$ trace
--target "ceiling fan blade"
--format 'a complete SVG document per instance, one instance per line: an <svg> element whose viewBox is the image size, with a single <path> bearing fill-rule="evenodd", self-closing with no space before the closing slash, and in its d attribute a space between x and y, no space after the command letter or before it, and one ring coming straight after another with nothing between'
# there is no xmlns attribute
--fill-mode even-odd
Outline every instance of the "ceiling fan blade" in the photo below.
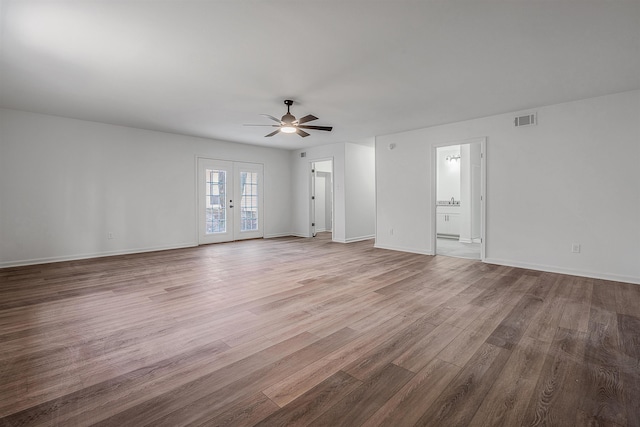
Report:
<svg viewBox="0 0 640 427"><path fill-rule="evenodd" d="M261 114L261 115L270 119L278 123L281 123L281 120L276 118L276 117L266 114Z"/></svg>
<svg viewBox="0 0 640 427"><path fill-rule="evenodd" d="M276 127L280 127L279 125L275 125L259 124L245 124L242 126L261 126Z"/></svg>
<svg viewBox="0 0 640 427"><path fill-rule="evenodd" d="M306 137L310 135L310 134L298 128L296 128L296 133L302 137Z"/></svg>
<svg viewBox="0 0 640 427"><path fill-rule="evenodd" d="M265 135L265 137L271 137L275 135L280 132L280 129L277 130L269 134Z"/></svg>
<svg viewBox="0 0 640 427"><path fill-rule="evenodd" d="M315 120L319 119L318 118L312 115L307 115L298 120L298 123L301 124Z"/></svg>
<svg viewBox="0 0 640 427"><path fill-rule="evenodd" d="M329 126L322 126L304 125L300 125L299 128L315 130L331 131L333 127Z"/></svg>

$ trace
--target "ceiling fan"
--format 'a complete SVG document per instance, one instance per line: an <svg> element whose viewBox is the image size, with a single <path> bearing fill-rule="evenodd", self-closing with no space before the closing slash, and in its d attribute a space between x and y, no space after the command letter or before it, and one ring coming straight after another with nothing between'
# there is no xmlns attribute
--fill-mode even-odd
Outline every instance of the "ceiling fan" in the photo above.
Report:
<svg viewBox="0 0 640 427"><path fill-rule="evenodd" d="M285 133L296 133L302 137L306 137L311 135L302 129L314 130L331 131L333 127L329 126L324 126L304 125L304 123L319 119L312 115L307 115L299 119L298 119L290 113L290 107L295 103L291 100L285 100L284 103L287 107L287 113L280 119L270 115L262 114L264 116L280 124L277 125L257 125L250 124L244 126L264 126L277 127L278 129L264 136L267 137L271 137L280 132Z"/></svg>

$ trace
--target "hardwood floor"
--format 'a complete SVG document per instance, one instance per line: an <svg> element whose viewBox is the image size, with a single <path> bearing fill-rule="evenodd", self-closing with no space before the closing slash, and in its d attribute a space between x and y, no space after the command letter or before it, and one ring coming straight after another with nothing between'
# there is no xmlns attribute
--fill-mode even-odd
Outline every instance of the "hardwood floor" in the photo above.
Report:
<svg viewBox="0 0 640 427"><path fill-rule="evenodd" d="M438 256L434 257L375 249L370 241L346 244L332 243L325 234L313 239L287 238L248 241L186 249L5 269L0 269L0 425L113 426L243 425L278 426L306 425L319 426L521 426L640 426L640 286L484 264L476 261Z"/></svg>

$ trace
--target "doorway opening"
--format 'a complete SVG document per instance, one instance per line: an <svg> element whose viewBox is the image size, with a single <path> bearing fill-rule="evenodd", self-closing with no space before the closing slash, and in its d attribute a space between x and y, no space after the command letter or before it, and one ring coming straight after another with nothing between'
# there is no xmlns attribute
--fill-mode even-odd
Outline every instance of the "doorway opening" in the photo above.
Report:
<svg viewBox="0 0 640 427"><path fill-rule="evenodd" d="M320 234L324 237L332 238L334 219L333 177L333 159L314 161L310 163L311 177L311 195L310 218L311 229L310 236L315 237Z"/></svg>
<svg viewBox="0 0 640 427"><path fill-rule="evenodd" d="M485 257L485 239L484 235L485 213L484 203L485 185L485 137L471 140L435 147L435 181L436 185L435 198L435 254L440 255L481 260Z"/></svg>

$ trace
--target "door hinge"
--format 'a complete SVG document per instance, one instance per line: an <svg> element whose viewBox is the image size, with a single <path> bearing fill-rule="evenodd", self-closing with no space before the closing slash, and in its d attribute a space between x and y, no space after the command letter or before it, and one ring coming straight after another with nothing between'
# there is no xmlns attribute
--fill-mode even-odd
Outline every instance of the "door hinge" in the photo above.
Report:
<svg viewBox="0 0 640 427"><path fill-rule="evenodd" d="M313 169L312 168L311 173L315 173L315 169Z"/></svg>
<svg viewBox="0 0 640 427"><path fill-rule="evenodd" d="M315 223L310 224L314 227L315 227Z"/></svg>
<svg viewBox="0 0 640 427"><path fill-rule="evenodd" d="M314 200L315 200L315 196L311 196L311 199Z"/></svg>

